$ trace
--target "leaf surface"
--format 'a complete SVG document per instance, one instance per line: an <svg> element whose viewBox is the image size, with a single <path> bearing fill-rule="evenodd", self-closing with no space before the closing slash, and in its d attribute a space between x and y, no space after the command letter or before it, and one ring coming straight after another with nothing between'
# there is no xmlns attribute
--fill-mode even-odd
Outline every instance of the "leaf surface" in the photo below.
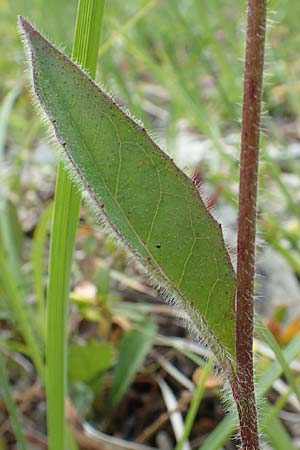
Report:
<svg viewBox="0 0 300 450"><path fill-rule="evenodd" d="M79 381L88 382L103 372L107 371L111 367L114 350L111 344L107 343L103 343L95 341L91 341L87 346L76 344L70 346L68 354L68 363L69 379L72 384Z"/></svg>
<svg viewBox="0 0 300 450"><path fill-rule="evenodd" d="M195 184L174 163L149 136L143 127L138 124L125 112L71 60L52 45L22 17L19 24L29 47L35 93L47 116L53 124L56 136L63 148L63 153L73 173L87 192L97 210L119 238L144 266L156 284L164 289L166 296L175 300L189 315L200 337L211 346L219 359L229 356L235 359L235 321L234 314L235 276L228 253L224 245L221 228L206 207Z"/></svg>
<svg viewBox="0 0 300 450"><path fill-rule="evenodd" d="M151 348L157 333L156 323L148 319L144 323L142 322L138 328L134 328L124 335L120 345L118 359L113 375L112 382L112 388L111 393L113 405L116 405L127 391L135 376L141 367L147 355Z"/></svg>

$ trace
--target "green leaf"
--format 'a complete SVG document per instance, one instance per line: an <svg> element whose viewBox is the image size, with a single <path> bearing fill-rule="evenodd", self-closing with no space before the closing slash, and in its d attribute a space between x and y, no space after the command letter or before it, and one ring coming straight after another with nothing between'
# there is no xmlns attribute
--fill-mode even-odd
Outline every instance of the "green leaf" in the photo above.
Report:
<svg viewBox="0 0 300 450"><path fill-rule="evenodd" d="M48 235L50 224L53 214L53 203L51 203L43 213L36 227L34 234L32 253L31 257L32 259L32 266L34 278L34 283L36 299L43 338L45 339L46 335L46 310L44 272L44 262L45 254L44 256L46 242Z"/></svg>
<svg viewBox="0 0 300 450"><path fill-rule="evenodd" d="M273 351L277 359L281 365L284 373L288 381L290 386L292 387L294 391L297 396L298 400L300 399L300 391L292 371L289 366L284 357L283 352L273 335L258 314L255 314L255 320L256 328L258 332L264 339Z"/></svg>
<svg viewBox="0 0 300 450"><path fill-rule="evenodd" d="M273 450L287 450L285 449L293 450L297 450L293 442L291 437L280 420L280 419L275 416L271 418L271 419L264 431L264 433L267 437L268 441L271 445ZM268 417L272 410L272 407L268 401L262 406L262 412L263 416Z"/></svg>
<svg viewBox="0 0 300 450"><path fill-rule="evenodd" d="M186 176L146 133L145 129L133 120L71 60L52 45L24 19L20 19L20 25L30 49L35 94L54 127L56 136L63 149L63 154L74 176L88 193L95 208L105 223L109 225L116 235L144 266L156 284L162 288L169 299L174 299L188 314L201 339L209 344L221 362L235 358L235 321L234 314L235 276L229 256L224 245L221 229L206 207L194 182Z"/></svg>
<svg viewBox="0 0 300 450"><path fill-rule="evenodd" d="M91 341L87 346L81 345L73 345L69 347L68 362L69 379L72 384L79 381L88 382L93 381L94 378L102 372L106 371L111 367L113 354L113 347L108 343L102 343L95 341Z"/></svg>
<svg viewBox="0 0 300 450"><path fill-rule="evenodd" d="M126 392L129 386L133 380L136 374L142 365L153 343L157 331L156 324L152 321L148 319L148 320L141 324L140 325L139 329L133 329L126 334L123 338L120 345L118 361L116 368L113 375L112 388L112 402L115 406L121 399Z"/></svg>

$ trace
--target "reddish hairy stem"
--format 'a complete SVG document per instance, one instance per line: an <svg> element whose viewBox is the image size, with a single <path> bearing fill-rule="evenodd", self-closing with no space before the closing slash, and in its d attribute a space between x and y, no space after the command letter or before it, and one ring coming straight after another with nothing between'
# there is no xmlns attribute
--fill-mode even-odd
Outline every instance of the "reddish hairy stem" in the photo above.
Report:
<svg viewBox="0 0 300 450"><path fill-rule="evenodd" d="M238 409L240 425L240 432L243 450L259 450L259 437L254 386L253 361L253 309L254 291L255 257L256 214L260 124L265 39L266 17L266 0L248 0L248 11L246 56L244 78L244 89L241 148L239 206L237 265L236 324L237 390L234 394Z"/></svg>

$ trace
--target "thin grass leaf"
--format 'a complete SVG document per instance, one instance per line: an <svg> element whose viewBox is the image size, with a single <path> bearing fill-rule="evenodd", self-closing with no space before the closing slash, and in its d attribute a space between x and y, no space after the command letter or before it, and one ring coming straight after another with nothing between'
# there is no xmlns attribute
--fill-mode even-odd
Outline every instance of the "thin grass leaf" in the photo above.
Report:
<svg viewBox="0 0 300 450"><path fill-rule="evenodd" d="M275 392L282 396L283 395L287 392L289 391L289 386L284 380L280 378L273 384L273 388ZM295 410L295 411L300 412L300 403L297 397L294 392L291 393L288 399L289 408L290 407ZM292 365L294 366L294 365L298 363L297 361L293 361Z"/></svg>
<svg viewBox="0 0 300 450"><path fill-rule="evenodd" d="M226 444L237 428L238 424L236 415L227 415L210 434L203 444L198 450L219 450L219 448ZM264 374L257 382L257 399L261 400L269 389L270 389L275 381L283 372L282 367L279 362L274 362ZM300 340L297 335L290 343L283 352L284 357L287 363L289 364L300 355Z"/></svg>
<svg viewBox="0 0 300 450"><path fill-rule="evenodd" d="M79 450L79 448L75 440L75 439L72 434L71 430L68 427L66 434L66 438L67 446L68 450Z"/></svg>
<svg viewBox="0 0 300 450"><path fill-rule="evenodd" d="M18 328L24 339L30 355L35 365L37 371L42 379L44 378L44 367L41 349L38 346L36 338L28 312L24 307L24 294L19 284L21 280L16 278L8 262L8 257L1 248L0 250L0 286L3 290L6 299L8 303L8 308L11 310L13 318L17 321Z"/></svg>
<svg viewBox="0 0 300 450"><path fill-rule="evenodd" d="M282 350L274 337L259 315L255 315L255 319L257 330L262 337L273 351L277 359L281 365L284 373L290 385L293 389L299 401L300 399L300 391L293 374L289 366L284 357L283 351Z"/></svg>
<svg viewBox="0 0 300 450"><path fill-rule="evenodd" d="M20 94L22 86L19 84L15 85L4 98L1 105L0 112L0 163L4 162L4 152L8 126L10 115L12 111L16 101Z"/></svg>
<svg viewBox="0 0 300 450"><path fill-rule="evenodd" d="M16 239L15 230L15 224L11 213L12 211L12 206L7 199L2 186L0 190L0 237L1 251L6 254L7 262L10 266L10 270L15 274L16 279L20 280L21 279L19 271L19 255L20 257L18 246L19 239ZM2 102L0 110L0 170L5 158L5 153L4 153L10 116L16 101L20 94L21 90L21 85L18 84L8 93Z"/></svg>
<svg viewBox="0 0 300 450"><path fill-rule="evenodd" d="M45 245L49 230L51 220L53 212L53 203L51 203L44 212L40 219L38 224L35 230L33 240L33 248L31 256L34 276L34 284L36 296L36 299L43 338L46 339L46 317L45 294L45 288L43 268L44 258Z"/></svg>
<svg viewBox="0 0 300 450"><path fill-rule="evenodd" d="M294 445L291 437L285 428L280 420L276 416L272 416L268 422L268 423L264 430L264 433L268 441L272 445L272 449L277 450L296 450L296 446ZM263 405L262 414L267 417L272 411L271 404L267 403Z"/></svg>
<svg viewBox="0 0 300 450"><path fill-rule="evenodd" d="M100 47L98 56L100 57L109 50L113 43L121 37L126 33L133 27L135 26L137 22L141 20L147 13L157 5L158 0L150 0L145 3L145 5L139 9L134 16L130 17L126 23L122 26L118 27L118 28Z"/></svg>
<svg viewBox="0 0 300 450"><path fill-rule="evenodd" d="M277 415L282 409L288 401L290 396L293 391L293 387L289 387L289 388L285 394L280 396L276 403L272 406L268 412L268 415L265 415L261 423L260 429L263 434L265 430L268 427L271 422L273 417L277 416ZM299 376L296 380L298 384L300 380Z"/></svg>
<svg viewBox="0 0 300 450"><path fill-rule="evenodd" d="M137 328L130 330L123 338L120 345L118 360L116 367L113 374L111 394L112 398L112 402L114 406L120 401L128 389L134 378L141 367L147 355L153 344L157 331L156 323L148 319Z"/></svg>
<svg viewBox="0 0 300 450"><path fill-rule="evenodd" d="M210 372L213 366L213 360L211 359L206 365L202 374L200 381L199 381L191 402L185 421L183 434L176 446L175 450L183 450L184 443L186 442L191 432L202 398L205 391L205 384L208 378Z"/></svg>

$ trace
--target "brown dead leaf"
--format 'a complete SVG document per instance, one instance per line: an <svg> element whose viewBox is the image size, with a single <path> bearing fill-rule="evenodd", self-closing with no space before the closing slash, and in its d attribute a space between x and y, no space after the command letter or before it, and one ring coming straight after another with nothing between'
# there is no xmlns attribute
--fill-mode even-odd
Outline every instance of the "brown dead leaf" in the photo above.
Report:
<svg viewBox="0 0 300 450"><path fill-rule="evenodd" d="M207 379L205 384L205 388L209 390L216 389L222 385L223 383L223 379L219 376L212 373L210 373ZM203 375L204 369L205 368L199 367L194 372L192 378L194 383L197 385L200 381Z"/></svg>
<svg viewBox="0 0 300 450"><path fill-rule="evenodd" d="M117 325L123 330L127 332L130 331L130 330L132 327L129 320L125 317L120 315L115 315L113 318L113 322Z"/></svg>
<svg viewBox="0 0 300 450"><path fill-rule="evenodd" d="M277 341L278 342L280 342L281 338L282 331L280 323L275 317L271 317L264 320L265 324L274 337Z"/></svg>
<svg viewBox="0 0 300 450"><path fill-rule="evenodd" d="M78 235L84 237L89 237L94 235L94 231L93 230L90 226L84 225L80 227L79 227L78 231Z"/></svg>
<svg viewBox="0 0 300 450"><path fill-rule="evenodd" d="M297 317L290 322L285 328L282 332L280 338L280 343L285 344L289 343L298 333L300 336L300 319L298 315Z"/></svg>

